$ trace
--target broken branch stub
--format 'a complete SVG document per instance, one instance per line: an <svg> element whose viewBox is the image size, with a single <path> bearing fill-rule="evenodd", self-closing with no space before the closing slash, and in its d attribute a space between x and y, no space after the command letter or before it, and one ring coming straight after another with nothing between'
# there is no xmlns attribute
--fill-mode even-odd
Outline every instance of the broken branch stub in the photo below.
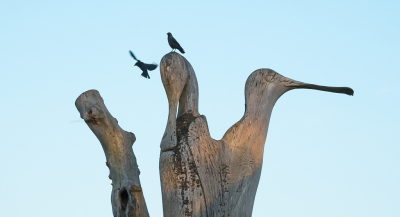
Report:
<svg viewBox="0 0 400 217"><path fill-rule="evenodd" d="M251 217L255 196L261 173L264 149L270 117L276 101L287 91L302 88L353 95L353 89L346 87L331 87L308 84L287 78L270 69L259 69L250 74L245 84L245 112L242 118L229 129L221 140L215 140L211 138L205 116L198 114L198 89L197 80L193 69L188 61L182 56L173 52L163 56L160 65L161 76L169 102L169 113L167 125L161 144L160 162L159 166L162 191L164 217L223 217L227 216L238 217ZM179 102L178 116L176 118L176 110Z"/></svg>
<svg viewBox="0 0 400 217"><path fill-rule="evenodd" d="M81 117L86 123L99 140L103 148L107 160L106 164L110 172L109 177L112 181L112 188L111 199L113 214L116 217L149 217L139 178L140 171L139 171L135 156L133 152L132 146L136 139L133 133L125 131L118 125L118 121L112 116L106 107L102 98L97 90L90 90L81 94L77 99L75 103Z"/></svg>

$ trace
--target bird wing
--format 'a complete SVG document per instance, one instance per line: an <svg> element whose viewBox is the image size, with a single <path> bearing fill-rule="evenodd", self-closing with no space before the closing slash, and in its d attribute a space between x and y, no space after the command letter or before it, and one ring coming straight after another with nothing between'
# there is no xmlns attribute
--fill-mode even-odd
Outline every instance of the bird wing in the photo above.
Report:
<svg viewBox="0 0 400 217"><path fill-rule="evenodd" d="M137 61L138 61L138 60L132 51L129 51L132 57Z"/></svg>
<svg viewBox="0 0 400 217"><path fill-rule="evenodd" d="M176 45L178 46L176 47L182 47L180 45L174 37L171 37L171 42Z"/></svg>
<svg viewBox="0 0 400 217"><path fill-rule="evenodd" d="M159 66L155 63L151 63L153 64L145 64L147 69L151 71L157 68Z"/></svg>

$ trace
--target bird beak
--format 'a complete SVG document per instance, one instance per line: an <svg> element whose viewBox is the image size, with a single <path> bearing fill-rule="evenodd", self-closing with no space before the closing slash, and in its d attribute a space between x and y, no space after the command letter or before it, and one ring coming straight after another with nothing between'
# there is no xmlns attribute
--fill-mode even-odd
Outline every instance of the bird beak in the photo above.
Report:
<svg viewBox="0 0 400 217"><path fill-rule="evenodd" d="M354 95L354 90L348 87L336 87L324 86L306 83L300 82L284 77L283 81L282 79L282 84L291 90L294 89L311 89L316 90L329 92L346 94L351 96Z"/></svg>
<svg viewBox="0 0 400 217"><path fill-rule="evenodd" d="M267 82L272 84L273 83L276 89L280 89L283 93L295 89L310 89L329 92L346 94L352 96L354 93L353 89L352 89L348 87L336 87L324 86L312 84L301 82L285 77L274 71L269 69L259 69L262 70L254 74L256 76L251 78L250 76L248 80L249 84L246 83L246 87L247 89L247 85L254 86L253 81L255 81L259 79L254 79L259 75L263 74L262 75Z"/></svg>
<svg viewBox="0 0 400 217"><path fill-rule="evenodd" d="M302 84L302 85L297 88L302 89L311 89L323 91L329 92L346 94L352 96L354 95L354 90L348 87L337 87L323 86L311 84L305 83Z"/></svg>

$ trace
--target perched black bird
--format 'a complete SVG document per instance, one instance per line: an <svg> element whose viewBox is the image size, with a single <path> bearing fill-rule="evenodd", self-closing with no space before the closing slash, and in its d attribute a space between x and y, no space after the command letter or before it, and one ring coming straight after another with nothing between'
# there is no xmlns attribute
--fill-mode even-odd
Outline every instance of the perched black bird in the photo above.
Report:
<svg viewBox="0 0 400 217"><path fill-rule="evenodd" d="M137 61L135 65L136 66L137 66L144 72L140 75L146 78L150 79L150 77L148 73L148 70L151 71L157 68L158 65L154 63L152 64L146 64L137 59L132 51L129 51L132 57Z"/></svg>
<svg viewBox="0 0 400 217"><path fill-rule="evenodd" d="M185 52L184 50L172 35L170 32L167 33L168 37L168 42L170 46L173 50L171 52L175 50L173 49L178 49L183 55Z"/></svg>

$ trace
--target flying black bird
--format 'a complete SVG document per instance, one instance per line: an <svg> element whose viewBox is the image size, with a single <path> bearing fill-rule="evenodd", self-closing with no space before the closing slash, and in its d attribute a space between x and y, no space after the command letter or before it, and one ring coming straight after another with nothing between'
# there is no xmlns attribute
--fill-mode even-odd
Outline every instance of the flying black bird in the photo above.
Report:
<svg viewBox="0 0 400 217"><path fill-rule="evenodd" d="M185 52L184 50L172 35L170 32L167 33L168 37L168 42L170 46L173 50L171 52L175 50L173 49L178 49L183 55Z"/></svg>
<svg viewBox="0 0 400 217"><path fill-rule="evenodd" d="M131 51L129 51L131 55L137 62L136 62L135 66L137 66L144 72L140 75L146 78L150 79L150 77L148 73L148 70L151 71L157 68L158 65L154 63L150 64L146 64L137 59L133 52Z"/></svg>

